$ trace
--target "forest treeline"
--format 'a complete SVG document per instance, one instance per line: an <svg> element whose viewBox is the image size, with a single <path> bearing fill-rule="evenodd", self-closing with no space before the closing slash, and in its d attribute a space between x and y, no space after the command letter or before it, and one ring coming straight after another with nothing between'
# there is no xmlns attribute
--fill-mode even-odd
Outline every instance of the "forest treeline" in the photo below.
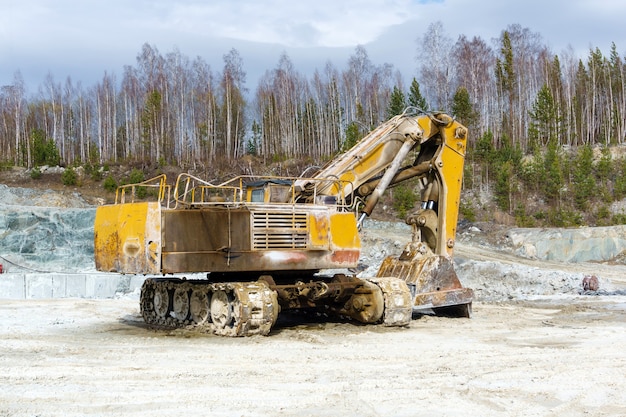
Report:
<svg viewBox="0 0 626 417"><path fill-rule="evenodd" d="M470 190L490 189L499 208L515 217L520 224L608 224L623 221L625 216L610 209L612 203L626 197L626 167L623 160L610 153L608 148L622 145L626 139L626 63L613 43L608 55L593 47L585 58L577 57L571 48L556 55L544 44L541 35L519 25L510 25L489 43L479 37L450 39L440 22L432 23L416 41L415 49L416 75L409 84L391 64L373 65L364 46L357 46L342 69L329 62L306 77L298 72L286 52L281 55L275 68L266 70L252 91L247 88L244 62L236 48L225 54L217 70L200 57L191 59L176 49L163 55L151 44L143 44L134 65L124 66L120 77L106 72L96 85L86 86L68 77L61 83L50 73L32 96L18 71L12 84L0 87L0 163L5 166L76 165L134 164L171 165L184 169L225 164L251 153L267 163L303 157L320 164L353 144L370 130L408 106L451 113L471 130L464 187ZM465 207L467 217L480 208ZM536 206L530 207L528 200L538 201Z"/></svg>

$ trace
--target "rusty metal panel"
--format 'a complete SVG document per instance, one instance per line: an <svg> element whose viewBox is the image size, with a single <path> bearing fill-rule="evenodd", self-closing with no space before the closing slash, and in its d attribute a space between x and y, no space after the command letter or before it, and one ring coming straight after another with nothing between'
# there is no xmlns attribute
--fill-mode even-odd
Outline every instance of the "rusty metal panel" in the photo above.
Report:
<svg viewBox="0 0 626 417"><path fill-rule="evenodd" d="M167 210L163 212L163 253L180 252L204 252L219 251L223 252L230 251L238 252L250 250L250 212L245 209L230 209L222 207L207 207L209 208L182 210Z"/></svg>
<svg viewBox="0 0 626 417"><path fill-rule="evenodd" d="M309 214L310 224L310 248L329 250L330 242L330 226L328 210L322 211L314 211Z"/></svg>
<svg viewBox="0 0 626 417"><path fill-rule="evenodd" d="M269 251L227 252L195 252L163 253L163 273L190 272L222 272L226 273L249 272L296 271L316 271L332 267L339 268L353 265L351 257L348 263L334 258L334 253L327 251L289 250L273 250Z"/></svg>
<svg viewBox="0 0 626 417"><path fill-rule="evenodd" d="M359 259L360 248L354 215L350 213L337 213L325 207L282 207L266 205L262 208L254 207L241 207L233 210L218 206L192 209L177 209L163 211L163 241L162 269L163 273L200 272L303 271L314 271L322 269L355 267ZM336 237L331 245L331 228Z"/></svg>
<svg viewBox="0 0 626 417"><path fill-rule="evenodd" d="M211 272L240 271L251 270L250 265L246 266L242 261L250 257L244 255L249 253L251 249L250 226L250 211L244 207L235 209L219 206L196 209L184 209L166 210L163 214L163 225L162 238L163 244L162 269L164 273L191 272Z"/></svg>

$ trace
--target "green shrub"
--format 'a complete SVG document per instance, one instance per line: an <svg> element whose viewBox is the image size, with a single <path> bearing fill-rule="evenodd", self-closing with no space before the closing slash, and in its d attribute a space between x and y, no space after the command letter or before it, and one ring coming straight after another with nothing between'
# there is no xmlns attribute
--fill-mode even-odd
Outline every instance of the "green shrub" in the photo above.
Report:
<svg viewBox="0 0 626 417"><path fill-rule="evenodd" d="M92 180L97 181L103 180L102 179L102 172L99 168L98 165L94 165L89 162L88 162L83 166L84 168L84 172L86 176L90 176Z"/></svg>
<svg viewBox="0 0 626 417"><path fill-rule="evenodd" d="M97 168L96 168L92 171L91 176L92 180L97 181L98 181L102 180L103 174L101 170Z"/></svg>
<svg viewBox="0 0 626 417"><path fill-rule="evenodd" d="M61 176L62 182L64 185L69 186L76 185L78 180L77 175L75 171L72 167L68 167L70 168L65 169Z"/></svg>
<svg viewBox="0 0 626 417"><path fill-rule="evenodd" d="M137 169L133 169L130 174L128 184L135 184L140 183L144 181L144 175L143 171ZM145 198L147 194L147 190L146 187L135 187L135 196L141 199Z"/></svg>
<svg viewBox="0 0 626 417"><path fill-rule="evenodd" d="M399 218L403 218L406 217L407 213L412 210L418 198L416 194L410 187L404 186L399 186L394 189L393 194L393 206L397 213Z"/></svg>
<svg viewBox="0 0 626 417"><path fill-rule="evenodd" d="M108 176L107 176L103 183L103 188L107 191L111 192L115 192L118 186L116 180L110 175Z"/></svg>
<svg viewBox="0 0 626 417"><path fill-rule="evenodd" d="M515 218L516 220L516 224L521 227L536 227L536 222L534 217L527 214L524 205L519 204L514 211Z"/></svg>
<svg viewBox="0 0 626 417"><path fill-rule="evenodd" d="M476 214L473 208L470 204L467 203L462 201L459 206L459 210L462 216L467 220L471 222L475 222L476 220Z"/></svg>
<svg viewBox="0 0 626 417"><path fill-rule="evenodd" d="M622 225L626 224L626 214L620 213L618 214L613 215L612 220L613 225Z"/></svg>
<svg viewBox="0 0 626 417"><path fill-rule="evenodd" d="M40 179L42 175L42 173L39 167L37 166L33 168L30 173L30 177L33 179Z"/></svg>
<svg viewBox="0 0 626 417"><path fill-rule="evenodd" d="M4 160L6 161L0 161L0 171L9 170L14 166L13 162L8 160Z"/></svg>
<svg viewBox="0 0 626 417"><path fill-rule="evenodd" d="M60 164L60 155L55 143L52 139L47 139L46 136L45 131L41 129L36 129L32 132L31 139L31 150L34 163L38 165L48 165L55 166Z"/></svg>
<svg viewBox="0 0 626 417"><path fill-rule="evenodd" d="M557 209L549 209L547 217L548 225L555 227L571 227L580 226L584 224L584 220L581 214L577 212L571 210Z"/></svg>

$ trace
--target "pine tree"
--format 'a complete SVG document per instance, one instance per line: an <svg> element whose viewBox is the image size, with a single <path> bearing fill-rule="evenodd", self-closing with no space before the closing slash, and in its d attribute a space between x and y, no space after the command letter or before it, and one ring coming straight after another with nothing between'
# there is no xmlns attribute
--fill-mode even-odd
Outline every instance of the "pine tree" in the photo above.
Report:
<svg viewBox="0 0 626 417"><path fill-rule="evenodd" d="M613 191L614 197L617 201L623 199L626 194L626 157L620 161L615 163L615 175Z"/></svg>
<svg viewBox="0 0 626 417"><path fill-rule="evenodd" d="M541 191L543 180L545 177L544 157L540 148L536 148L533 153L531 158L526 159L522 166L521 172L521 176L527 188L537 193Z"/></svg>
<svg viewBox="0 0 626 417"><path fill-rule="evenodd" d="M474 110L470 98L468 90L464 87L459 87L456 92L453 98L452 111L457 120L469 128L470 128L477 123L479 115Z"/></svg>
<svg viewBox="0 0 626 417"><path fill-rule="evenodd" d="M261 126L254 119L251 127L252 137L248 139L247 146L247 154L252 155L258 155L259 151L259 145L262 139L262 131Z"/></svg>
<svg viewBox="0 0 626 417"><path fill-rule="evenodd" d="M564 181L561 166L561 160L556 143L554 140L548 144L547 151L544 158L545 176L543 184L544 194L548 202L559 204L560 191L564 184Z"/></svg>
<svg viewBox="0 0 626 417"><path fill-rule="evenodd" d="M401 89L396 86L395 85L391 94L389 104L387 110L387 119L390 119L395 116L402 113L406 107L406 102L404 94Z"/></svg>
<svg viewBox="0 0 626 417"><path fill-rule="evenodd" d="M558 142L558 131L559 121L558 110L550 90L545 83L540 90L529 114L530 118L530 125L528 131L530 142L530 147L531 152L536 146L541 147L552 141Z"/></svg>
<svg viewBox="0 0 626 417"><path fill-rule="evenodd" d="M611 154L610 148L605 146L606 147L602 147L601 156L597 163L595 167L597 178L600 184L607 185L610 180L616 176L613 173L614 169L614 165Z"/></svg>
<svg viewBox="0 0 626 417"><path fill-rule="evenodd" d="M425 112L428 111L428 105L425 98L422 95L420 91L420 85L414 77L413 79L410 88L408 96L408 104L421 110Z"/></svg>
<svg viewBox="0 0 626 417"><path fill-rule="evenodd" d="M573 181L574 203L577 208L583 210L587 209L589 204L589 200L595 187L595 182L593 178L593 151L590 145L585 145L578 148L573 168Z"/></svg>
<svg viewBox="0 0 626 417"><path fill-rule="evenodd" d="M504 31L501 39L502 45L500 51L502 59L498 58L496 61L496 76L499 93L503 101L502 111L505 122L503 127L504 129L504 134L513 135L513 121L515 117L514 111L517 95L517 75L515 71L513 49L509 31Z"/></svg>
<svg viewBox="0 0 626 417"><path fill-rule="evenodd" d="M60 157L59 152L53 140L46 138L45 131L41 129L35 129L32 133L32 146L33 164L34 166L47 165L55 166L60 164Z"/></svg>
<svg viewBox="0 0 626 417"><path fill-rule="evenodd" d="M593 171L595 171L595 177L591 178L592 187L600 191L594 193L600 195L605 202L609 203L620 199L615 192L615 186L616 178L619 174L615 172L616 168L609 147L603 146L601 152L601 157L593 167Z"/></svg>
<svg viewBox="0 0 626 417"><path fill-rule="evenodd" d="M493 145L493 133L489 130L482 135L482 136L478 138L474 147L474 153L477 163L481 168L482 178L488 183L493 162L495 158L495 149Z"/></svg>
<svg viewBox="0 0 626 417"><path fill-rule="evenodd" d="M347 126L345 134L345 139L341 149L342 153L352 148L362 137L359 130L357 123L353 122Z"/></svg>
<svg viewBox="0 0 626 417"><path fill-rule="evenodd" d="M511 161L505 161L499 168L496 180L494 193L497 205L502 210L506 212L510 212L511 206L512 183L513 169Z"/></svg>

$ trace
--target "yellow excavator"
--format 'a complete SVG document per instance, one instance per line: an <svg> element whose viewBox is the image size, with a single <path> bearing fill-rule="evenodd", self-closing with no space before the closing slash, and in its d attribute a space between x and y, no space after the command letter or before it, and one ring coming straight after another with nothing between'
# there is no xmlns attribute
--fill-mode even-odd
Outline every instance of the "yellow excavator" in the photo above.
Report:
<svg viewBox="0 0 626 417"><path fill-rule="evenodd" d="M148 275L141 289L140 310L146 324L156 327L196 327L222 336L268 335L282 310L309 310L348 317L363 323L381 323L388 326L407 326L414 311L425 310L447 316L470 317L473 291L461 285L451 262L455 239L468 130L448 115L441 113L424 114L410 108L376 128L354 146L309 177L265 177L239 176L220 184L213 184L188 174L180 174L172 187L163 175L144 182L118 187L115 203L98 207L95 219L94 240L96 268L100 271ZM412 239L400 255L386 257L375 277L358 277L350 271L357 267L361 249L359 231L386 189L411 178L417 179L421 190L420 208L405 219L412 227ZM203 273L198 279L177 278L181 274ZM330 270L343 272L323 273Z"/></svg>

